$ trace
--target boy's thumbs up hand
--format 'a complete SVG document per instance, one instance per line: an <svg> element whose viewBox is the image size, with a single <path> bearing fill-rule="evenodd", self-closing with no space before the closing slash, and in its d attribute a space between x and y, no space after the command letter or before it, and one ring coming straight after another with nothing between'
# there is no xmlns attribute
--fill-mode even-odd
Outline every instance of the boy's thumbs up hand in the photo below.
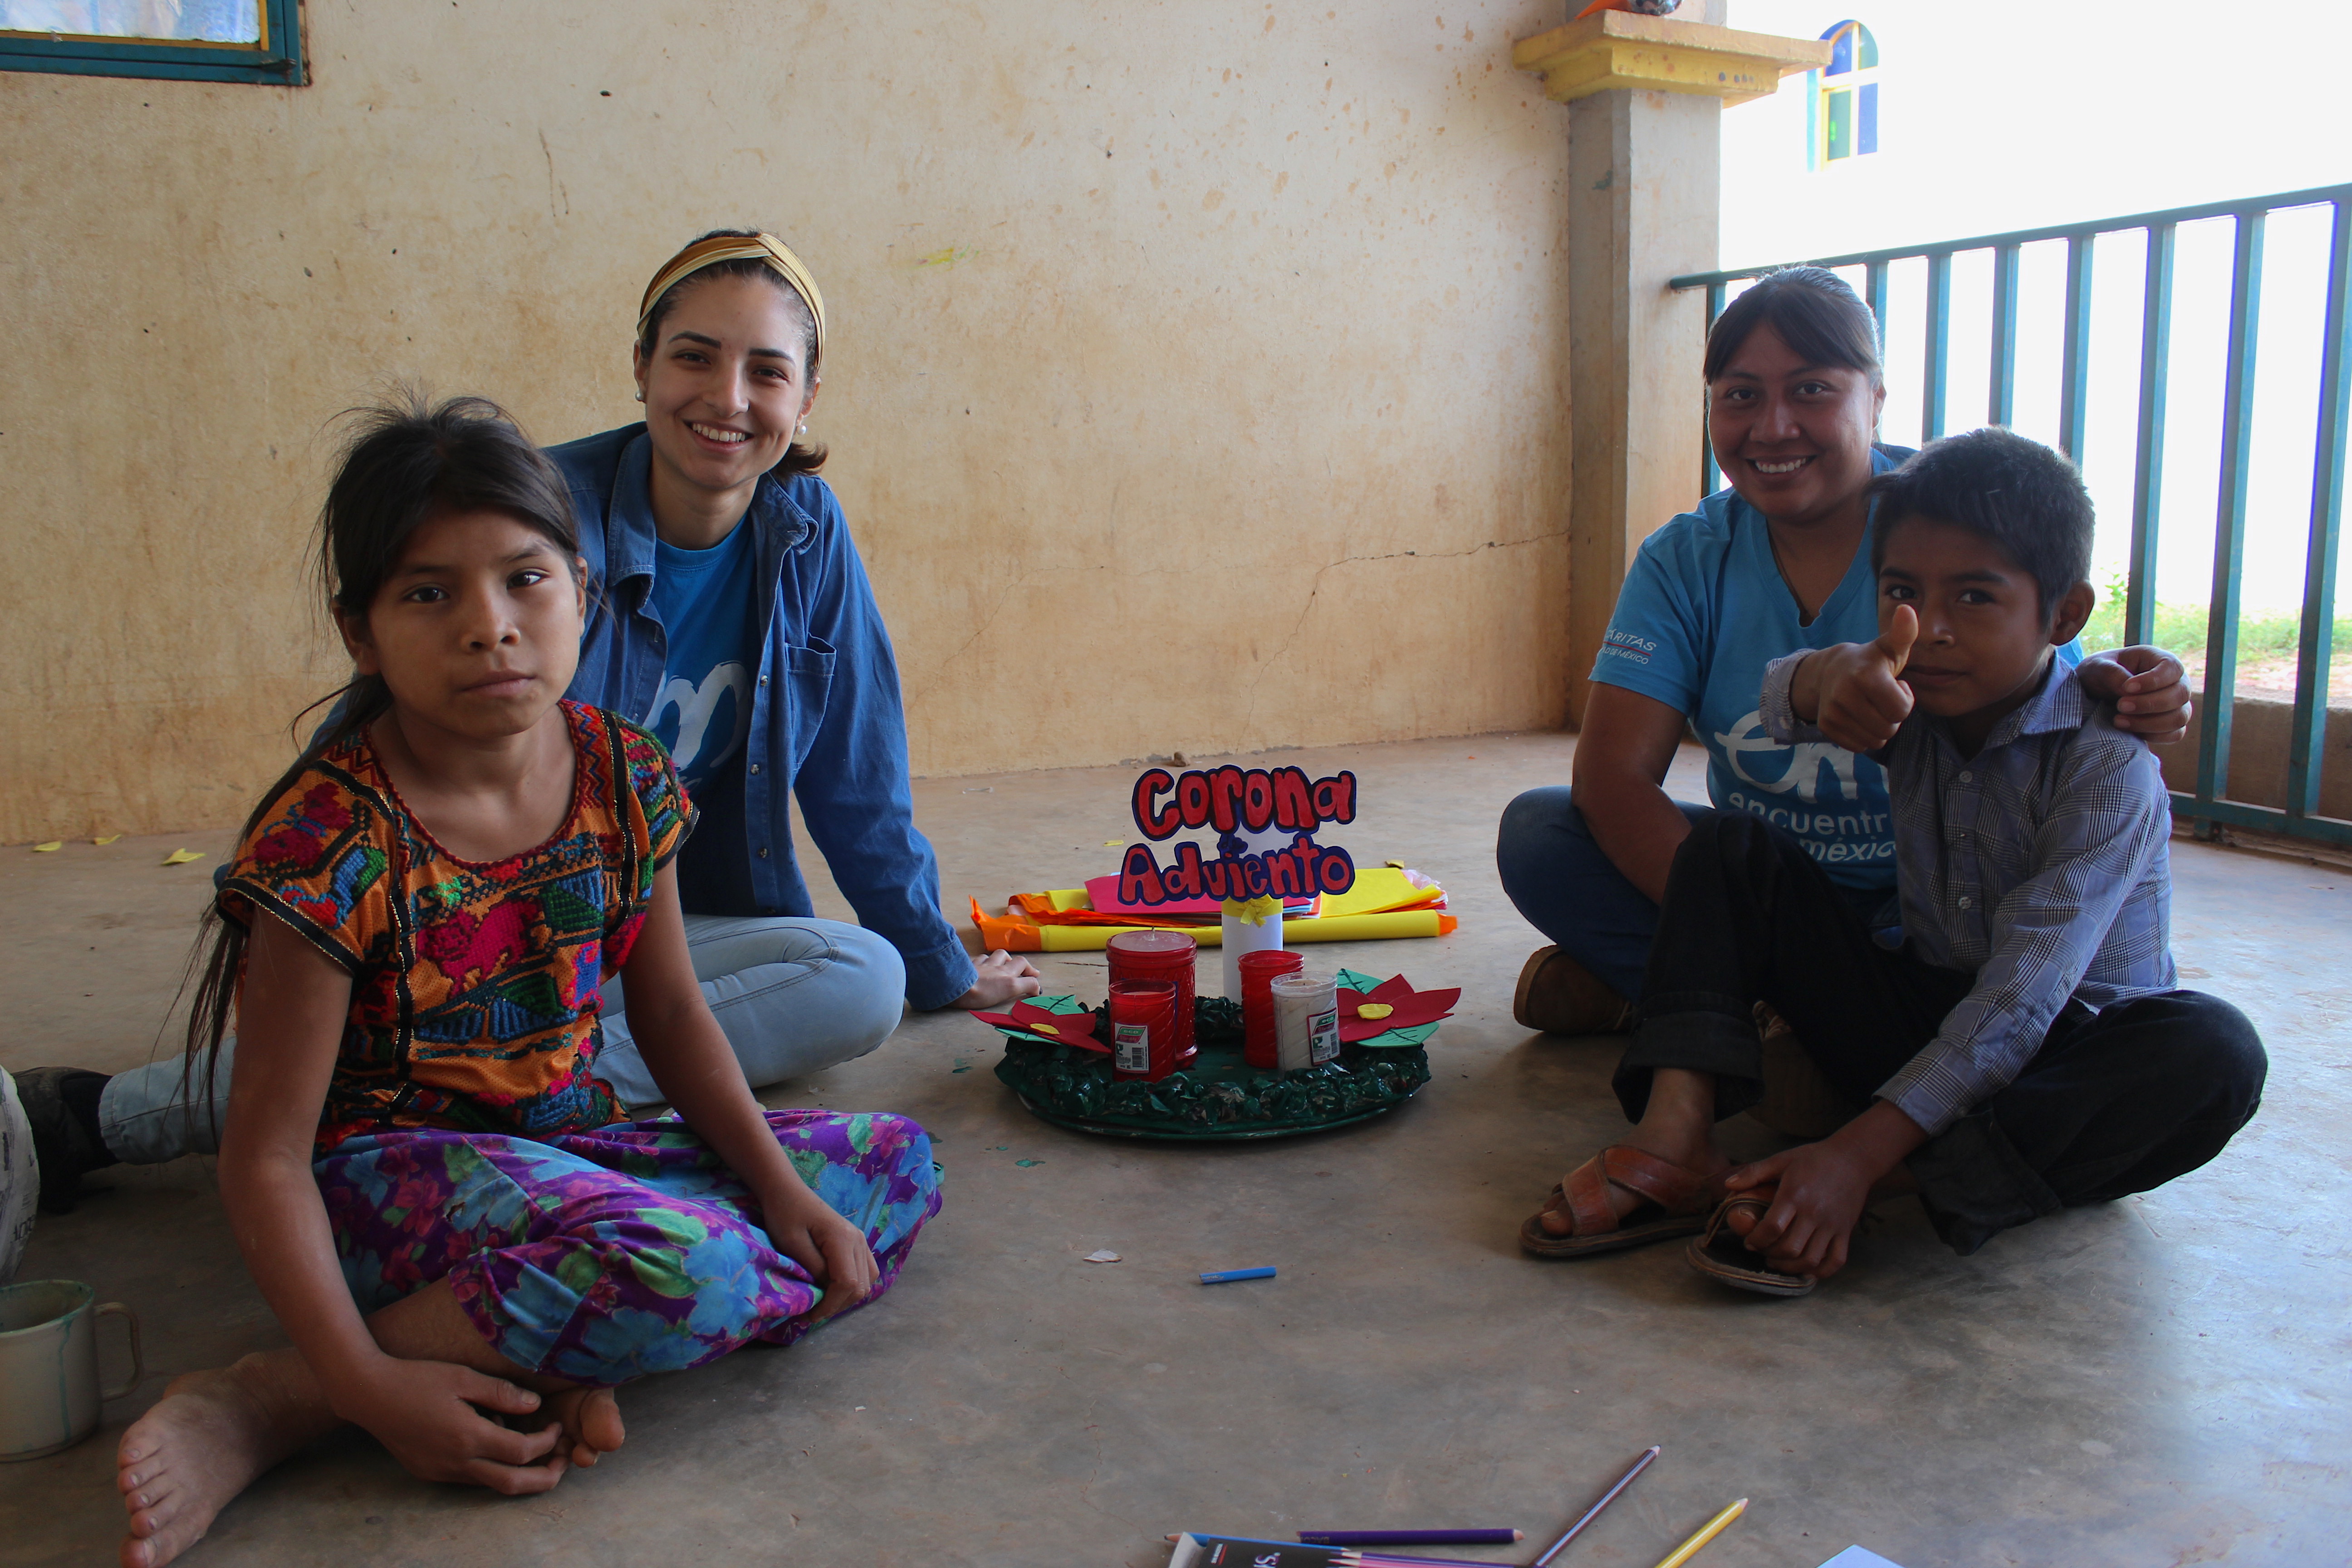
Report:
<svg viewBox="0 0 2352 1568"><path fill-rule="evenodd" d="M1892 676L1899 676L1906 665L1918 632L1917 613L1907 604L1898 604L1890 624L1874 644L1886 660ZM1906 710L1909 695L1906 692Z"/></svg>
<svg viewBox="0 0 2352 1568"><path fill-rule="evenodd" d="M1798 716L1816 723L1833 743L1855 752L1872 752L1888 743L1910 714L1915 698L1899 679L1918 633L1917 616L1909 605L1899 605L1882 636L1871 642L1838 645L1815 652L1799 668L1791 695Z"/></svg>

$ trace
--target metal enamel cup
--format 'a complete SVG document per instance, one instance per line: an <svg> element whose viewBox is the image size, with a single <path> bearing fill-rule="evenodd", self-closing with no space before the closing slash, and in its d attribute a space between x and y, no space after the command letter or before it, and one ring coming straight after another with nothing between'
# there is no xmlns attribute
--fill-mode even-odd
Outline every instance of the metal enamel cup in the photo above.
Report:
<svg viewBox="0 0 2352 1568"><path fill-rule="evenodd" d="M78 1280L34 1280L0 1288L0 1461L29 1460L56 1453L87 1437L98 1426L102 1401L127 1395L144 1378L137 1316L119 1301L93 1305L93 1288ZM127 1325L132 1366L129 1379L118 1386L100 1386L97 1320L118 1315Z"/></svg>

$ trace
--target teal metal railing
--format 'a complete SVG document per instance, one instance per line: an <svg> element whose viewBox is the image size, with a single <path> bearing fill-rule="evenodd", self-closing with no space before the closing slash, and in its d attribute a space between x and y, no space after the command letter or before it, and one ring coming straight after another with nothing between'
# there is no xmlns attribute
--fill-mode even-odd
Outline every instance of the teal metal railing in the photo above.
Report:
<svg viewBox="0 0 2352 1568"><path fill-rule="evenodd" d="M2059 360L2058 445L2081 462L2090 383L2094 245L2100 236L2142 231L2146 237L2134 488L2122 640L2149 642L2155 626L2158 534L2164 464L2177 230L2181 224L2228 218L2233 226L2215 539L2194 791L2173 794L2174 810L2206 836L2220 823L2352 847L2352 822L2319 815L2351 385L2352 353L2347 353L2347 290L2352 290L2352 184L2074 224L1816 258L1805 264L1864 270L1863 294L1885 334L1890 268L1905 261L1927 264L1921 427L1930 440L1946 433L1949 410L1952 258L1962 253L1990 251L1992 290L1987 423L2009 425L2016 404L2019 258L2022 247L2053 241L2066 244L2063 349ZM2266 218L2285 208L2332 207L2309 515L2284 808L2227 799L2244 560ZM1673 290L1705 289L1709 325L1727 302L1729 287L1794 261L1674 278ZM1703 438L1702 495L1720 487L1720 473Z"/></svg>

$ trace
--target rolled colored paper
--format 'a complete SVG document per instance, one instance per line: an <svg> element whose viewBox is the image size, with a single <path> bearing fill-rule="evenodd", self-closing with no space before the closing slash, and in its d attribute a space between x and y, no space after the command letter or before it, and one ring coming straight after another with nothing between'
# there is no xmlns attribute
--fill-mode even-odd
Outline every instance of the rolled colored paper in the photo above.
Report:
<svg viewBox="0 0 2352 1568"><path fill-rule="evenodd" d="M1293 920L1284 922L1285 944L1327 942L1444 936L1458 927L1458 919L1442 910L1430 909L1331 919ZM1034 925L982 914L974 919L990 948L1004 952L1104 952L1108 941L1123 933L1123 927ZM1205 925L1192 931L1200 945L1218 945L1222 941L1219 925Z"/></svg>
<svg viewBox="0 0 2352 1568"><path fill-rule="evenodd" d="M1415 886L1400 870L1387 868L1359 868L1357 884L1348 894L1322 897L1314 916L1286 919L1283 940L1286 945L1319 942L1431 937L1451 934L1459 925L1455 917L1443 910L1444 889ZM986 911L975 899L970 900L971 917L985 947L991 951L1066 952L1103 951L1110 940L1129 929L1116 922L1058 925ZM1222 943L1221 923L1187 928L1202 946ZM1082 889L1028 896L1076 906L1086 899Z"/></svg>
<svg viewBox="0 0 2352 1568"><path fill-rule="evenodd" d="M1200 1273L1200 1282L1206 1285L1276 1277L1276 1269L1273 1266Z"/></svg>
<svg viewBox="0 0 2352 1568"><path fill-rule="evenodd" d="M1277 1068L1284 1071L1300 1071L1328 1062L1339 1055L1339 1041L1336 984L1332 977L1294 973L1276 976L1268 984L1275 1008Z"/></svg>

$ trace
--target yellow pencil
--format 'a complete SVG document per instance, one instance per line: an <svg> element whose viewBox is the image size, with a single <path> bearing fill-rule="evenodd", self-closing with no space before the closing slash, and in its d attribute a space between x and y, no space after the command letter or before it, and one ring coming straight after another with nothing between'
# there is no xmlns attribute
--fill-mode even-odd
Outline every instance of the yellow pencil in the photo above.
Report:
<svg viewBox="0 0 2352 1568"><path fill-rule="evenodd" d="M1727 1506L1660 1563L1656 1568L1679 1568L1744 1511L1748 1500L1741 1499Z"/></svg>

